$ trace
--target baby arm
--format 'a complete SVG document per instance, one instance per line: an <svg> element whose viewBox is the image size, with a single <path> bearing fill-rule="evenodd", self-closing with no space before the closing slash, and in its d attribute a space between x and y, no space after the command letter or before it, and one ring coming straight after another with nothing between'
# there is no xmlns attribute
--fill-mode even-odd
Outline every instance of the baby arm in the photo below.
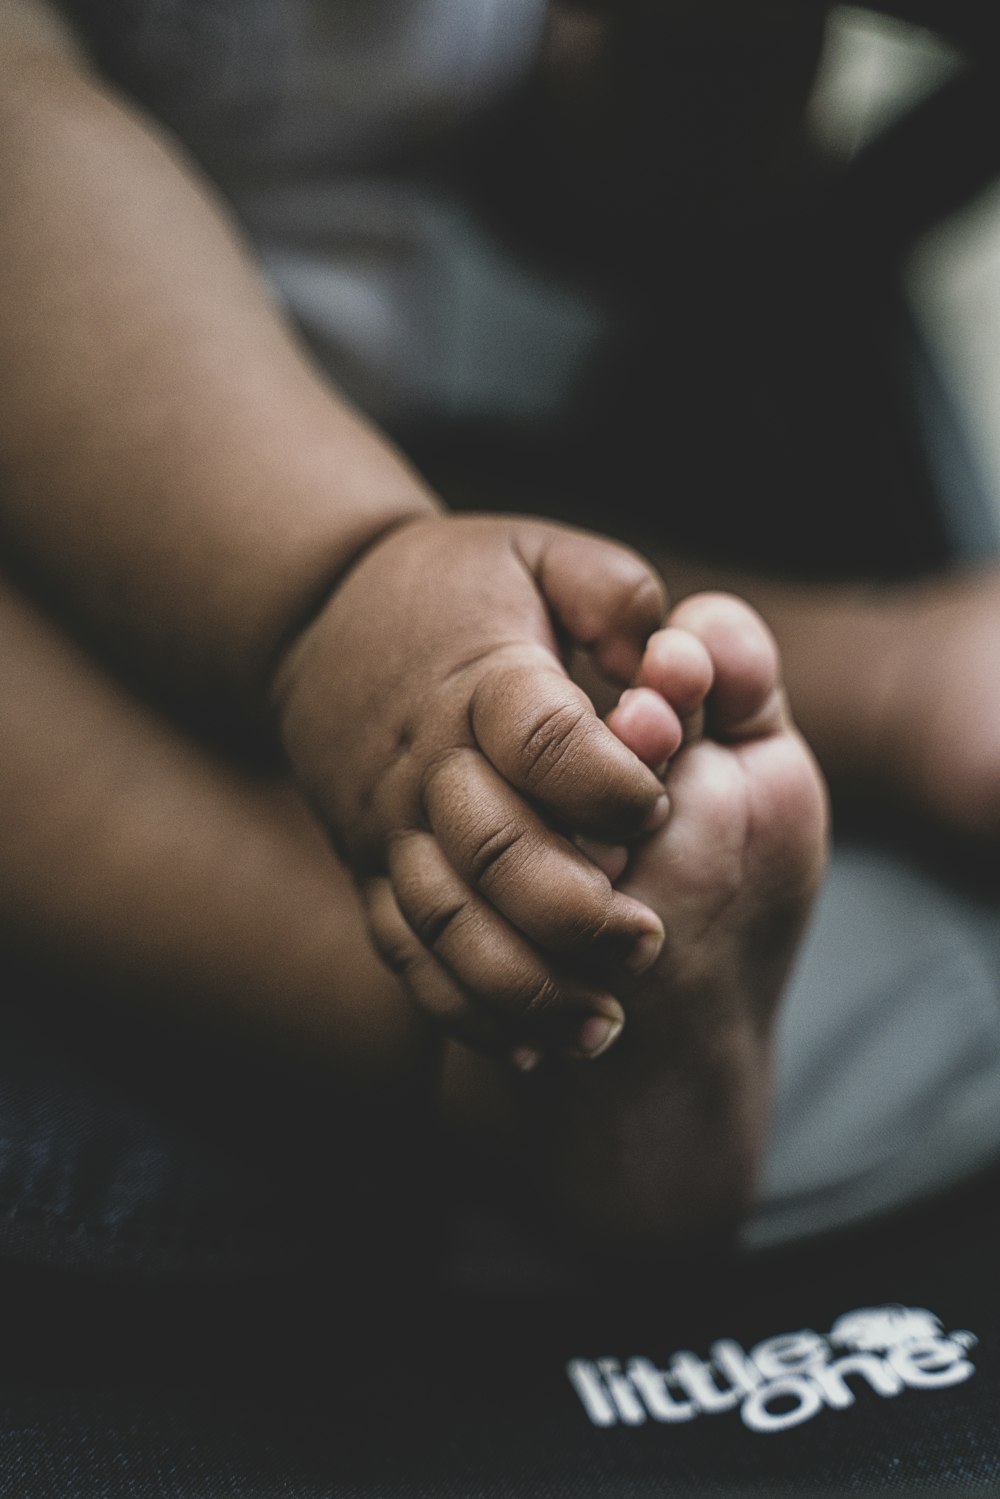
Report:
<svg viewBox="0 0 1000 1499"><path fill-rule="evenodd" d="M60 32L56 43L24 22L41 7L16 0L0 57L0 193L18 208L0 225L0 365L17 373L0 396L0 462L6 479L1 527L15 568L109 649L179 688L272 709L293 769L360 877L376 938L387 903L404 910L415 944L390 954L424 1004L477 1044L503 1047L556 1035L571 1050L588 1018L619 1015L611 992L623 966L652 961L663 931L657 918L578 854L565 834L585 831L617 844L660 816L657 778L603 727L564 671L562 649L581 644L619 684L629 680L664 606L657 581L634 556L608 543L532 523L447 519L405 461L314 372L276 311L213 195L156 129L103 86Z"/></svg>

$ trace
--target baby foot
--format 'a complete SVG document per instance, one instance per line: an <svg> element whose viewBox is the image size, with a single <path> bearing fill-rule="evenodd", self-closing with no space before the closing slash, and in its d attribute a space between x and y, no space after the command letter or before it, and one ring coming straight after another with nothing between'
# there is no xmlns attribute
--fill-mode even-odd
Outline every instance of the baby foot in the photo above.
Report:
<svg viewBox="0 0 1000 1499"><path fill-rule="evenodd" d="M814 760L791 724L781 686L776 646L765 626L747 606L725 595L705 594L685 600L648 644L636 688L627 692L607 722L640 758L663 773L670 804L668 821L635 848L617 887L647 903L662 919L667 938L654 965L622 997L628 1018L622 1034L598 1062L562 1064L560 1183L577 1215L621 1244L654 1245L734 1222L749 1204L766 1125L773 1017L824 865L826 794Z"/></svg>

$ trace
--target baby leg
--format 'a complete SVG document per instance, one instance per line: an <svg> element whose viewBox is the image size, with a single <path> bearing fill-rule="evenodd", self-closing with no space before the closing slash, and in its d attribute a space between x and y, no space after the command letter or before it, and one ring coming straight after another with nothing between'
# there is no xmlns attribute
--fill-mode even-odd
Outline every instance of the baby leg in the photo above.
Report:
<svg viewBox="0 0 1000 1499"><path fill-rule="evenodd" d="M647 648L638 690L628 693L608 721L615 732L652 766L669 757L664 779L671 806L667 823L635 847L618 887L649 904L662 919L667 938L655 965L620 994L627 1017L623 1031L597 1060L581 1064L546 1055L524 1077L503 1079L472 1058L451 1056L452 1088L480 1106L492 1079L496 1119L506 1119L511 1146L549 1201L579 1225L588 1243L647 1251L690 1235L732 1228L751 1202L770 1098L771 1020L823 869L826 825L826 794L813 760L787 716L774 643L755 614L733 598L707 594L684 602Z"/></svg>
<svg viewBox="0 0 1000 1499"><path fill-rule="evenodd" d="M329 1057L332 1066L355 1079L396 1077L424 1053L425 1027L371 948L354 886L296 793L275 779L251 773L207 750L125 689L6 581L0 595L6 701L0 759L0 836L5 852L0 880L0 924L8 949L30 959L56 957L63 970L129 1002L186 1007L190 1019L259 1032Z"/></svg>

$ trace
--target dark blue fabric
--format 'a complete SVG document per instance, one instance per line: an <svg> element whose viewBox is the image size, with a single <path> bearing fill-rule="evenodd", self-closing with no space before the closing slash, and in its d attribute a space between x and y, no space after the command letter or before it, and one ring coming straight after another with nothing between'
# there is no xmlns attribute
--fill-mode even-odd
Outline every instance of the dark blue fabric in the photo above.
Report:
<svg viewBox="0 0 1000 1499"><path fill-rule="evenodd" d="M61 6L104 74L186 140L189 135L198 135L205 119L226 122L227 130L251 137L256 116L263 110L266 119L255 121L266 129L267 101L288 40L289 12L281 0L61 0Z"/></svg>
<svg viewBox="0 0 1000 1499"><path fill-rule="evenodd" d="M0 980L0 1263L157 1277L250 1278L377 1253L386 1213L409 1217L409 1194L421 1189L410 1153L425 1156L411 1100L398 1102L407 1112L407 1130L399 1130L391 1100L357 1098L326 1069L226 1036L213 1039L117 1003L38 969L10 964Z"/></svg>
<svg viewBox="0 0 1000 1499"><path fill-rule="evenodd" d="M53 1298L43 1278L18 1292L30 1319L24 1338L0 1288L0 1499L120 1495L143 1499L242 1496L474 1499L622 1499L627 1496L805 1499L812 1495L996 1493L1000 1483L1000 1297L995 1270L1000 1244L1000 1182L995 1176L884 1226L752 1261L665 1262L644 1276L609 1272L601 1293L494 1301L436 1294L428 1284L400 1286L389 1276L373 1287L331 1276L310 1285L287 1276L265 1296L197 1292ZM947 1329L971 1330L974 1376L953 1388L913 1389L887 1400L857 1381L851 1407L825 1410L797 1429L766 1436L746 1429L735 1409L682 1424L596 1429L587 1419L564 1373L572 1357L647 1354L663 1363L677 1349L707 1350L720 1337L748 1347L779 1334L829 1329L844 1312L886 1303L931 1308Z"/></svg>

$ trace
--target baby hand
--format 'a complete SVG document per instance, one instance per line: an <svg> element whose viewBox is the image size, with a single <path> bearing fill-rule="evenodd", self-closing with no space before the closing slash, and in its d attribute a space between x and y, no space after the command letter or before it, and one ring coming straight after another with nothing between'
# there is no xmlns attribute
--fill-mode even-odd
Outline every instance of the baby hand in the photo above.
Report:
<svg viewBox="0 0 1000 1499"><path fill-rule="evenodd" d="M624 971L641 971L655 960L663 927L648 907L614 890L607 875L573 845L575 835L618 846L660 822L667 811L658 778L606 728L564 667L565 649L583 647L606 678L625 686L637 670L646 638L661 622L665 602L657 578L633 553L603 539L558 526L513 518L435 517L409 522L363 555L289 653L278 674L276 696L284 742L294 769L360 884L375 945L421 1005L463 1040L489 1051L513 1050L523 1066L550 1045L580 1056L596 1055L612 1043L625 1017L613 992Z"/></svg>

